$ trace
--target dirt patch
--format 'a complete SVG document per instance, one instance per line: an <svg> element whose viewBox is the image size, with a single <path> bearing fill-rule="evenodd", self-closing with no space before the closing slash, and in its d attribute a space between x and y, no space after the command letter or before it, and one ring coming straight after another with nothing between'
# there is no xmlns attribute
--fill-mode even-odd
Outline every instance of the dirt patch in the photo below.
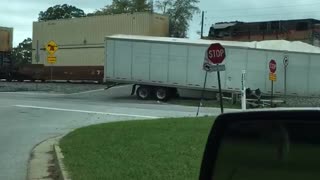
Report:
<svg viewBox="0 0 320 180"><path fill-rule="evenodd" d="M50 161L49 159L48 164L51 164L48 167L47 172L50 174L47 176L43 178L49 178L55 180L59 180L60 178L58 167L56 167L56 164L54 159L51 160ZM49 154L53 156L54 156L54 152L52 151L48 151L50 152L46 152Z"/></svg>

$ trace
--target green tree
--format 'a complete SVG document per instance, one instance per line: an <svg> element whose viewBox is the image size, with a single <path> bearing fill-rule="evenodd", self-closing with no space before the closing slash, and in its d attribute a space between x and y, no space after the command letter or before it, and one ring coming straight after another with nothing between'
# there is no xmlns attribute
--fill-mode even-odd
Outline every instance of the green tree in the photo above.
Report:
<svg viewBox="0 0 320 180"><path fill-rule="evenodd" d="M113 0L112 3L113 4L107 5L99 10L98 10L93 13L88 14L88 16L101 15L109 15L126 13L143 12L153 11L152 10L152 3L147 0Z"/></svg>
<svg viewBox="0 0 320 180"><path fill-rule="evenodd" d="M170 36L174 37L178 37L182 38L187 37L187 33L189 28L189 24L192 19L194 14L200 12L200 10L198 6L199 0L176 0L172 2L173 1L167 0L158 0L156 3L156 8L169 16L169 20L170 26L169 25Z"/></svg>
<svg viewBox="0 0 320 180"><path fill-rule="evenodd" d="M80 9L74 6L66 4L62 4L64 5L56 5L52 7L50 7L45 11L41 11L39 14L38 21L56 20L59 19L66 19L78 17L82 17L86 16L86 15L83 10Z"/></svg>
<svg viewBox="0 0 320 180"><path fill-rule="evenodd" d="M131 11L134 12L146 12L153 11L153 1L145 0L132 0L132 4Z"/></svg>
<svg viewBox="0 0 320 180"><path fill-rule="evenodd" d="M17 47L13 48L12 52L11 57L13 61L13 67L16 68L20 67L26 64L31 64L32 60L32 39L30 38L26 38L28 39L24 39L21 43L19 43Z"/></svg>
<svg viewBox="0 0 320 180"><path fill-rule="evenodd" d="M173 1L171 0L161 0L163 1L157 0L159 1L156 1L155 5L156 9L160 10L163 14L166 14L169 7L170 8L171 8L173 4Z"/></svg>

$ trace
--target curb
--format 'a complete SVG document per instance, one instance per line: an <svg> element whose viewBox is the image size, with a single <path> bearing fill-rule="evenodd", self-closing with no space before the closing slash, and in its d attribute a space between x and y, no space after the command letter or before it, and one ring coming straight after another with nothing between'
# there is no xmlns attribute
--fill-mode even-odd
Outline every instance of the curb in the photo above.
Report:
<svg viewBox="0 0 320 180"><path fill-rule="evenodd" d="M53 146L54 152L54 161L58 170L59 176L60 178L58 179L63 180L70 180L72 179L68 177L70 177L67 171L66 170L65 166L63 162L64 157L61 150L60 146L58 144L54 144Z"/></svg>
<svg viewBox="0 0 320 180"><path fill-rule="evenodd" d="M53 175L51 170L49 173L49 169L54 167L54 161L53 163L54 157L53 152L54 148L54 144L58 143L59 139L63 136L60 135L58 136L52 137L42 141L34 146L31 151L30 154L28 161L27 169L26 180L40 180L44 179L48 180L49 179L54 179L49 175Z"/></svg>

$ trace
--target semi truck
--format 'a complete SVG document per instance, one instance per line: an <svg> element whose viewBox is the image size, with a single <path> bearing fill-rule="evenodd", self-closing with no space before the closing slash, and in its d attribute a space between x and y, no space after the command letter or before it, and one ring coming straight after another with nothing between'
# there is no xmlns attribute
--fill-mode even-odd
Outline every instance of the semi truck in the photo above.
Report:
<svg viewBox="0 0 320 180"><path fill-rule="evenodd" d="M183 89L213 91L218 92L218 82L216 73L208 73L206 85L204 85L205 76L206 72L203 70L203 66L206 50L213 43L220 43L225 49L226 53L226 57L222 64L226 67L221 73L221 88L224 93L241 93L242 83L242 73L245 69L246 75L246 87L253 89L259 89L263 95L271 93L271 87L269 63L273 59L276 63L276 79L273 83L273 91L275 95L280 96L284 95L291 96L320 97L320 48L301 42L291 42L283 40L278 40L254 42L221 41L203 40L194 40L178 38L120 35L113 35L105 38L105 53L104 82L109 82L133 84L133 88L132 93L136 93L137 97L141 99L148 99L155 96L158 100L166 100L176 94L178 89Z"/></svg>

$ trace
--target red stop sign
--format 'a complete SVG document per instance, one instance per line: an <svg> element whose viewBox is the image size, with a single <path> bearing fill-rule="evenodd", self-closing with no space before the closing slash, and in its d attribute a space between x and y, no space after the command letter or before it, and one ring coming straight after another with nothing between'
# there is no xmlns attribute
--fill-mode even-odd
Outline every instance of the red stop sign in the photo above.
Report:
<svg viewBox="0 0 320 180"><path fill-rule="evenodd" d="M222 45L218 43L215 43L210 45L207 51L207 56L208 60L212 62L214 64L218 64L222 63L226 56L225 48Z"/></svg>
<svg viewBox="0 0 320 180"><path fill-rule="evenodd" d="M275 73L277 68L276 67L276 61L272 59L269 63L269 69L271 73Z"/></svg>

